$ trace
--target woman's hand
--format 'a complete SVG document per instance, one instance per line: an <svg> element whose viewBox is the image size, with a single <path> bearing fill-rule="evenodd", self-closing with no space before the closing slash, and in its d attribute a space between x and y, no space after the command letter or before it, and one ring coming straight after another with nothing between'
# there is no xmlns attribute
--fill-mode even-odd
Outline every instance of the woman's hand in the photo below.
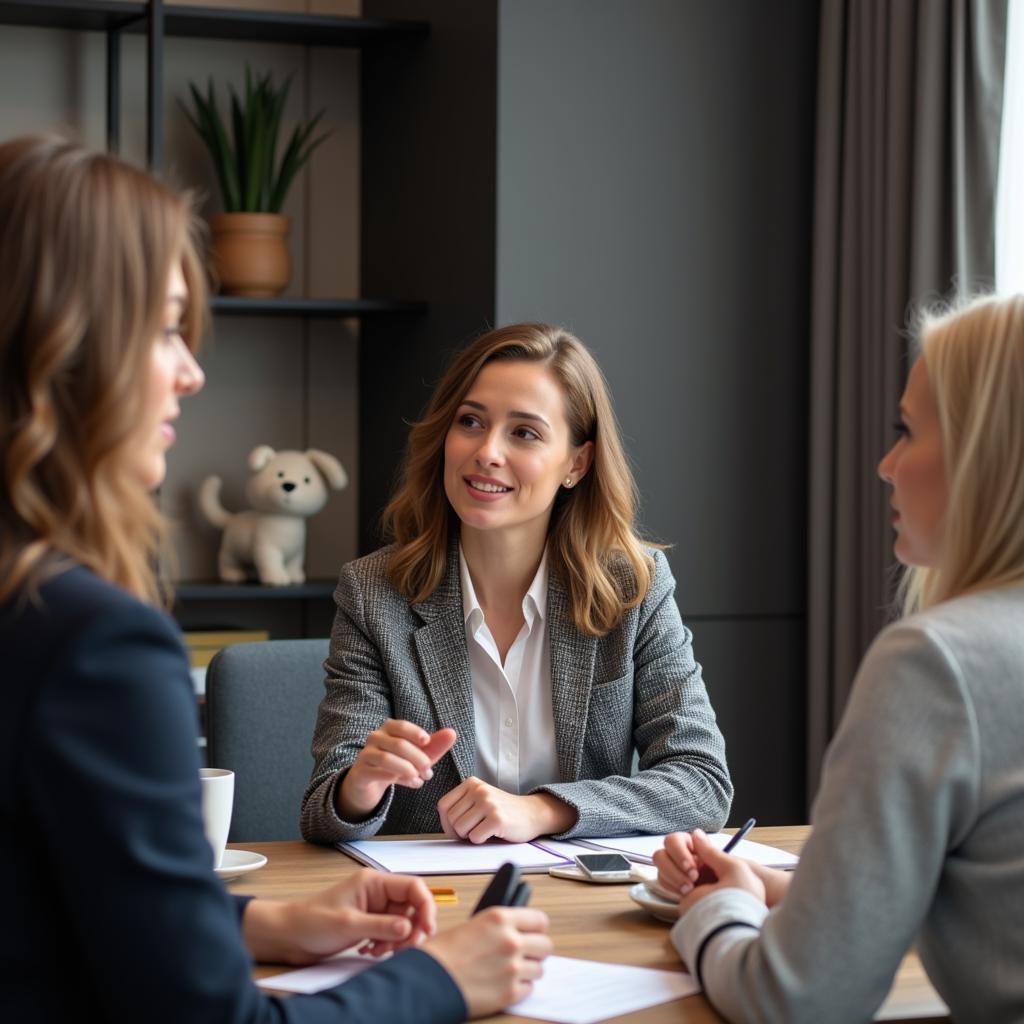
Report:
<svg viewBox="0 0 1024 1024"><path fill-rule="evenodd" d="M770 909L781 902L787 892L794 871L783 871L749 861L745 861L764 886L765 890L764 901Z"/></svg>
<svg viewBox="0 0 1024 1024"><path fill-rule="evenodd" d="M412 722L389 719L370 734L336 792L336 805L339 816L351 822L367 817L379 803L391 784L419 788L432 777L432 767L457 741L457 732L447 727L430 734Z"/></svg>
<svg viewBox="0 0 1024 1024"><path fill-rule="evenodd" d="M495 836L510 842L527 842L541 835L567 831L576 821L576 812L569 805L546 792L522 796L511 794L471 776L447 793L437 804L443 832L447 835L467 839L474 843L482 843Z"/></svg>
<svg viewBox="0 0 1024 1024"><path fill-rule="evenodd" d="M422 948L441 964L457 984L467 1004L471 1018L490 1015L526 997L532 990L533 982L543 974L541 962L552 952L553 944L547 933L549 920L542 911L530 908L506 908L492 907L472 917L468 921L429 940Z"/></svg>
<svg viewBox="0 0 1024 1024"><path fill-rule="evenodd" d="M673 833L665 837L665 846L654 853L653 861L658 870L657 884L665 894L674 894L677 898L691 892L700 879L702 865L694 850L694 833ZM713 877L709 872L705 872L704 883L712 881Z"/></svg>
<svg viewBox="0 0 1024 1024"><path fill-rule="evenodd" d="M751 863L719 850L700 829L690 833L675 833L666 837L665 847L654 854L654 863L659 868L658 885L666 891L681 893L680 908L683 914L710 893L725 888L737 888L749 892L761 901L766 903L766 887Z"/></svg>
<svg viewBox="0 0 1024 1024"><path fill-rule="evenodd" d="M420 943L436 931L436 907L429 889L419 878L364 869L342 882L304 899L286 902L258 899L247 904L243 919L243 934L250 952L256 960L294 964L314 963L362 941L361 951L377 956Z"/></svg>

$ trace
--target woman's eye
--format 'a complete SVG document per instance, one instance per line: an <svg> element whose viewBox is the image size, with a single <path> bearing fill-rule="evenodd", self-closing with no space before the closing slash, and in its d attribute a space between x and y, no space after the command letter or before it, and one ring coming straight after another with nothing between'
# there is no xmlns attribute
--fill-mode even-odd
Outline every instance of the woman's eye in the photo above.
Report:
<svg viewBox="0 0 1024 1024"><path fill-rule="evenodd" d="M528 440L540 440L540 435L530 428L526 427L518 427L513 431L513 435L521 439Z"/></svg>
<svg viewBox="0 0 1024 1024"><path fill-rule="evenodd" d="M173 341L181 337L182 337L182 325L172 325L174 326L165 327L163 331L163 336L166 341Z"/></svg>
<svg viewBox="0 0 1024 1024"><path fill-rule="evenodd" d="M898 421L893 424L893 429L900 438L909 436L910 431L906 424L902 421Z"/></svg>
<svg viewBox="0 0 1024 1024"><path fill-rule="evenodd" d="M478 418L470 414L463 414L459 416L457 421L460 426L467 428L472 428L478 426L479 422Z"/></svg>

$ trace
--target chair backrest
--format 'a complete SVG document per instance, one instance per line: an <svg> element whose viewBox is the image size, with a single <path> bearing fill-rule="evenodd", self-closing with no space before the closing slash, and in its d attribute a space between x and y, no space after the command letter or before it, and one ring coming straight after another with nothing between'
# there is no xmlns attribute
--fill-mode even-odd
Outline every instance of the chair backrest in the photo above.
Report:
<svg viewBox="0 0 1024 1024"><path fill-rule="evenodd" d="M235 791L230 840L236 842L299 839L300 801L313 769L310 748L318 705L324 693L323 663L328 653L328 639L270 641L232 645L221 650L210 663L206 679L207 708L208 764L235 771Z"/></svg>

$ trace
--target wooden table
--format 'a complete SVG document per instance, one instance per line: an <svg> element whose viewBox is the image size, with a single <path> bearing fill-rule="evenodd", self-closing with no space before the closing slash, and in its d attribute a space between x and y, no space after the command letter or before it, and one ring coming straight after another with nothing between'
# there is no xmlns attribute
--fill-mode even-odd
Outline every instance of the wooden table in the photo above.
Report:
<svg viewBox="0 0 1024 1024"><path fill-rule="evenodd" d="M534 893L530 904L546 911L551 919L551 932L557 954L585 959L681 971L681 962L669 941L669 927L651 917L628 898L628 886L598 886L553 878L545 874L530 874L529 881ZM263 897L293 898L322 889L361 867L338 850L297 842L241 844L245 849L261 852L268 857L267 867L231 882L231 891ZM880 1018L892 1020L949 1021L916 956L906 956ZM632 1024L708 1024L722 1020L701 994L619 1018ZM437 906L441 930L465 920L490 877L481 875L430 876L429 884L455 887L459 898L458 904ZM756 828L750 838L798 853L810 830L804 826ZM257 968L258 977L270 976L288 968L264 966ZM526 1021L508 1013L490 1019L498 1021Z"/></svg>

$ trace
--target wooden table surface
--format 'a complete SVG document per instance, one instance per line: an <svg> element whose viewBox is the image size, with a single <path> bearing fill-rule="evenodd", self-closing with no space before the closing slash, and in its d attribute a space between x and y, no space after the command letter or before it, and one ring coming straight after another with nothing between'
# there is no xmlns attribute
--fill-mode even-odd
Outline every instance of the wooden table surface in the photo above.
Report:
<svg viewBox="0 0 1024 1024"><path fill-rule="evenodd" d="M584 959L682 971L681 963L669 940L669 926L654 919L630 900L627 885L595 885L554 878L542 873L527 876L534 892L530 904L548 912L556 953ZM296 842L232 844L239 848L260 852L269 858L266 867L229 883L232 892L264 897L293 898L324 888L360 868L358 864L335 849ZM942 1005L913 953L904 961L880 1018L890 1020L949 1021ZM633 1024L705 1024L722 1020L701 994L614 1019ZM427 884L451 886L458 892L457 904L438 904L439 928L443 929L465 920L490 877L483 875L430 876ZM755 828L750 838L798 853L810 830L804 826ZM257 977L271 976L289 968L261 965L257 970ZM497 1021L526 1021L510 1013L489 1019Z"/></svg>

